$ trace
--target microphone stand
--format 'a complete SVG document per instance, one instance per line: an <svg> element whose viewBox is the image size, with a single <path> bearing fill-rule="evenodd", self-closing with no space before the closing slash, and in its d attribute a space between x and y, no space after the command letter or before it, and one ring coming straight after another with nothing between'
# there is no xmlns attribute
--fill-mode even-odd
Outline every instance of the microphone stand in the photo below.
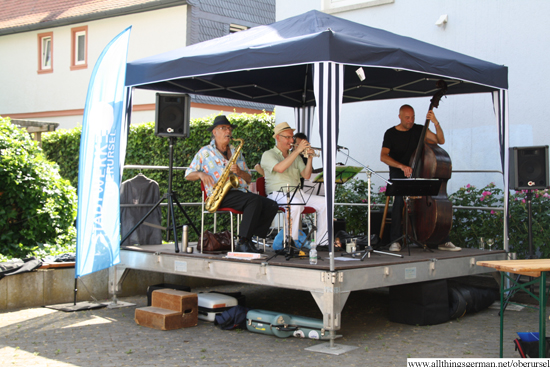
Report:
<svg viewBox="0 0 550 367"><path fill-rule="evenodd" d="M348 153L341 151L347 148L338 148L338 152L343 154L367 170L368 184L368 230L367 237L368 245L363 255L360 260L364 261L365 257L370 257L370 252L378 253L396 257L403 258L403 255L396 254L388 252L373 250L371 246L371 177L373 173L389 185L393 184L381 176L367 166L363 165L363 164L352 157ZM362 251L358 251L351 253L352 258L357 254L363 253Z"/></svg>

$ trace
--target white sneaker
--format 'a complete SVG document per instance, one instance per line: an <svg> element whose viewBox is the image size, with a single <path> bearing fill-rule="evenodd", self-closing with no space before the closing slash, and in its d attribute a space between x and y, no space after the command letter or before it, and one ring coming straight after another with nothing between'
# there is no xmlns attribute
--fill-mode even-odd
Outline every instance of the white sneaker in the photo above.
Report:
<svg viewBox="0 0 550 367"><path fill-rule="evenodd" d="M391 244L389 248L389 251L396 252L402 251L401 250L401 245L397 242L395 242Z"/></svg>
<svg viewBox="0 0 550 367"><path fill-rule="evenodd" d="M456 246L451 242L449 241L442 245L439 245L438 248L439 250L448 251L459 251L463 250L461 248Z"/></svg>

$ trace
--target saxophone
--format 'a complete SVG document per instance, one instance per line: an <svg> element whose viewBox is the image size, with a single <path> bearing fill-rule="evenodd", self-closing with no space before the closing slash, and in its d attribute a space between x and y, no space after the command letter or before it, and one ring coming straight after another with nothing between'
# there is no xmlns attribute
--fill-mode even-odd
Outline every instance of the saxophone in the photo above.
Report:
<svg viewBox="0 0 550 367"><path fill-rule="evenodd" d="M223 199L227 193L231 188L237 188L239 185L239 180L237 176L231 173L230 168L236 161L241 151L244 144L244 139L232 139L236 141L240 141L240 144L236 150L227 164L220 178L213 188L212 194L207 198L205 203L205 207L211 214L217 211Z"/></svg>

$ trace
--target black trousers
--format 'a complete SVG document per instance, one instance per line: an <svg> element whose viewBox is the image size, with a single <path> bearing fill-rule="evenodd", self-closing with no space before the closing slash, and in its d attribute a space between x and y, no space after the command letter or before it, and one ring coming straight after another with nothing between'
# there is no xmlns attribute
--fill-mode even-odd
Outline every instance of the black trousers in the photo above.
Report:
<svg viewBox="0 0 550 367"><path fill-rule="evenodd" d="M220 207L231 208L243 212L243 218L240 225L239 232L241 237L250 238L255 235L264 239L267 235L271 224L278 210L278 204L274 201L266 198L257 194L235 190L230 190L226 195L222 201Z"/></svg>
<svg viewBox="0 0 550 367"><path fill-rule="evenodd" d="M392 209L391 218L390 241L391 244L396 240L403 235L403 230L402 221L403 217L404 197L402 196L395 196L394 199Z"/></svg>

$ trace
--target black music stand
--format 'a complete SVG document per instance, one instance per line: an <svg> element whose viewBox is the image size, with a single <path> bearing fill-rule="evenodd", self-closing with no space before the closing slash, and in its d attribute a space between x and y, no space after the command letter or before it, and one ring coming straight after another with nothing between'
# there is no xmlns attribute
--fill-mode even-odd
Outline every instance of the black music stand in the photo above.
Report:
<svg viewBox="0 0 550 367"><path fill-rule="evenodd" d="M409 214L408 210L409 204L409 197L414 196L434 196L438 194L440 189L441 183L440 179L409 178L391 179L387 186L386 192L386 196L404 196L405 220L405 234L394 241L397 242L403 239L408 249L409 257L410 255L409 241L415 243L422 247L425 250L433 251L426 246L426 244L422 244L416 239L416 235L413 233L415 237L411 237L408 232L409 228Z"/></svg>
<svg viewBox="0 0 550 367"><path fill-rule="evenodd" d="M280 255L284 255L287 261L294 257L303 257L299 255L299 251L304 251L303 247L305 243L298 249L294 244L294 240L292 239L291 228L290 229L291 223L290 216L291 206L296 205L307 205L302 195L302 203L293 203L292 201L300 189L301 185L295 186L286 185L288 186L281 188L278 192L287 197L287 203L283 205L286 207L286 214L288 217L288 224L285 228L285 231L283 245L283 250L277 250L275 254L266 259L266 263L276 256ZM298 254L295 253L295 250L298 250Z"/></svg>

